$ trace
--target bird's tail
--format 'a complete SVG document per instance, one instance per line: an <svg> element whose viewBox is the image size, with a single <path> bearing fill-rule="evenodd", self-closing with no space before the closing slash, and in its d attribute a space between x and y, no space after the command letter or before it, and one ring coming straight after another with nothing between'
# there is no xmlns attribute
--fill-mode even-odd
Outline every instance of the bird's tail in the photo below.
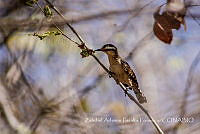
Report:
<svg viewBox="0 0 200 134"><path fill-rule="evenodd" d="M147 103L147 99L146 98L139 88L137 89L135 89L134 92L135 93L137 98L139 102L139 103L143 104L141 103Z"/></svg>
<svg viewBox="0 0 200 134"><path fill-rule="evenodd" d="M124 84L126 88L128 88L134 91L135 94L137 99L138 100L140 104L145 103L147 103L147 99L146 98L140 89L139 90L138 84L134 84L133 86L129 87L128 85Z"/></svg>

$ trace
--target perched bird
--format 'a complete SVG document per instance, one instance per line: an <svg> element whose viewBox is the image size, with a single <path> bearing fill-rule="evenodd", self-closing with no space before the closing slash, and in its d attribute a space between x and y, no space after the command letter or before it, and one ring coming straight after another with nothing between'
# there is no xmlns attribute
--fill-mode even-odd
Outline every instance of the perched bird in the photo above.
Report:
<svg viewBox="0 0 200 134"><path fill-rule="evenodd" d="M139 103L146 103L147 101L146 97L143 94L139 88L139 86L136 77L135 73L133 71L127 62L122 59L119 55L117 49L114 45L110 44L106 44L101 48L94 51L101 51L107 54L109 61L110 66L109 69L111 72L113 77L118 84L120 82L126 87L133 90L136 95L137 99L138 99Z"/></svg>

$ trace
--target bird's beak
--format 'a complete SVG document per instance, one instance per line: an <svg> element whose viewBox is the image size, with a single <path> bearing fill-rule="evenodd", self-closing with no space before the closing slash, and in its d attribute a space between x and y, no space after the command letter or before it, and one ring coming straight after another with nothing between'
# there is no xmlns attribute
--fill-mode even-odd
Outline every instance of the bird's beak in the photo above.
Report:
<svg viewBox="0 0 200 134"><path fill-rule="evenodd" d="M97 49L94 51L105 51L102 49Z"/></svg>

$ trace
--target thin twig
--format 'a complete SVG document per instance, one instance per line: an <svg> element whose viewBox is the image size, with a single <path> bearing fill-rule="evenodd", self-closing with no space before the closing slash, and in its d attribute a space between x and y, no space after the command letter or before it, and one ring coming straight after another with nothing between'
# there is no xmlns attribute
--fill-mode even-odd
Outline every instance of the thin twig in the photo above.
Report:
<svg viewBox="0 0 200 134"><path fill-rule="evenodd" d="M126 87L121 83L119 83L120 87L125 91L127 96L133 101L134 101L139 108L146 114L153 124L159 133L160 134L164 134L164 132L162 130L153 118L145 108L135 99L132 95L128 93Z"/></svg>
<svg viewBox="0 0 200 134"><path fill-rule="evenodd" d="M197 5L193 4L195 5L191 5L185 6L189 8L192 7L196 7L200 6L200 5L196 4Z"/></svg>
<svg viewBox="0 0 200 134"><path fill-rule="evenodd" d="M61 16L64 21L66 21L67 26L68 26L77 37L79 39L82 45L83 43L84 45L84 42L74 28L69 24L65 18L58 10L49 0L45 0L49 5L57 14Z"/></svg>
<svg viewBox="0 0 200 134"><path fill-rule="evenodd" d="M127 88L121 83L119 83L119 84L123 91L126 91L126 93L130 99L136 103L136 106L137 104L139 108L146 114L153 124L155 128L156 128L159 133L160 134L164 134L164 133L156 122L153 118L143 106L130 94L127 92ZM85 44L85 43L81 38L74 28L68 23L66 23L72 31L77 37L81 43L80 45L83 44L87 47ZM45 0L49 5L52 9L54 9L55 12L62 17L62 19L66 21L65 17L60 13L57 9L49 0ZM109 69L106 68L97 57L93 54L91 54L91 55L100 65L110 76L110 72ZM111 76L113 79L112 75Z"/></svg>
<svg viewBox="0 0 200 134"><path fill-rule="evenodd" d="M74 43L78 45L81 45L79 43L75 41L70 38L65 34L64 33L55 23L52 24L60 31L63 36L64 36L69 40Z"/></svg>
<svg viewBox="0 0 200 134"><path fill-rule="evenodd" d="M152 3L156 1L157 0L152 0L140 8L138 10L134 15L132 11L131 14L131 15L124 23L117 31L118 32L120 32L124 30L128 24L132 19L133 18L137 16L144 8L148 6Z"/></svg>

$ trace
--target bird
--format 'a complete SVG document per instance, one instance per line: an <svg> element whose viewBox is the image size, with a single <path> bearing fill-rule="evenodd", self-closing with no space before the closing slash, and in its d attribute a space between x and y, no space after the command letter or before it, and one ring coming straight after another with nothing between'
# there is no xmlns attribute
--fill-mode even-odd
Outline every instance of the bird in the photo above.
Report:
<svg viewBox="0 0 200 134"><path fill-rule="evenodd" d="M139 86L136 76L134 72L131 68L128 63L119 56L117 47L112 44L105 44L102 48L94 50L97 51L101 51L107 54L109 62L110 65L109 70L110 71L112 75L111 75L117 83L117 84L121 83L128 89L129 89L133 90L139 103L147 103L147 99L146 98L140 89Z"/></svg>

